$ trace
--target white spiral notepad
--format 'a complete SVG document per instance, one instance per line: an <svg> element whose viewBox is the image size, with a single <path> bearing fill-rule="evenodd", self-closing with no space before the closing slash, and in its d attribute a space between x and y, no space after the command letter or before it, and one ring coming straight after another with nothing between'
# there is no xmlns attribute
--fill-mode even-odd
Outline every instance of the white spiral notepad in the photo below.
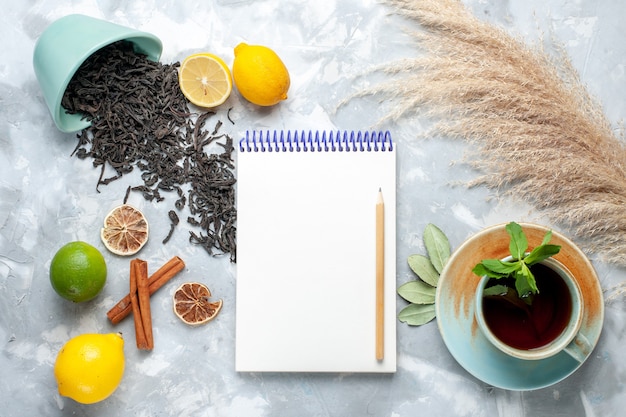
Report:
<svg viewBox="0 0 626 417"><path fill-rule="evenodd" d="M326 132L269 131L249 132L239 143L237 163L237 207L236 371L246 372L396 372L396 323L395 210L396 162L394 146L389 132ZM376 206L379 189L384 199L384 282L383 330L384 356L381 360L376 357L377 314L376 259Z"/></svg>

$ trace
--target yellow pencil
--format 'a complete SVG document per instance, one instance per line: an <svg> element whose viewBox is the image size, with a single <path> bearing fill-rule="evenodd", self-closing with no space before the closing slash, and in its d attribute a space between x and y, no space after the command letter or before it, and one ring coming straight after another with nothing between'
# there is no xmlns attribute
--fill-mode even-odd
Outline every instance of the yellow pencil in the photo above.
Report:
<svg viewBox="0 0 626 417"><path fill-rule="evenodd" d="M384 203L381 189L379 189L376 207L376 359L380 361L384 359Z"/></svg>

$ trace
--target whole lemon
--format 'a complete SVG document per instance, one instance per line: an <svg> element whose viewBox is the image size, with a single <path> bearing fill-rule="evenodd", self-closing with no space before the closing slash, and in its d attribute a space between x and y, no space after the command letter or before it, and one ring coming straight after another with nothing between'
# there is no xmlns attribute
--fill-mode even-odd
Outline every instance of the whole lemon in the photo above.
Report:
<svg viewBox="0 0 626 417"><path fill-rule="evenodd" d="M111 333L109 334L82 334L71 339L62 347L57 356L54 367L54 373L58 386L58 390L61 395L71 398L79 403L90 404L104 400L112 394L120 384L124 372L125 360L123 348L124 342L121 333Z"/></svg>
<svg viewBox="0 0 626 417"><path fill-rule="evenodd" d="M241 43L234 48L234 58L232 75L237 89L243 97L254 104L262 106L271 106L287 98L287 93L290 86L290 77L287 68L275 52L267 47L259 45L249 45L245 43Z"/></svg>
<svg viewBox="0 0 626 417"><path fill-rule="evenodd" d="M80 241L68 243L59 249L51 261L50 270L50 279L53 289L62 297L75 302L81 302L90 300L96 297L105 285L107 273L106 263L102 254L98 249L87 243Z"/></svg>

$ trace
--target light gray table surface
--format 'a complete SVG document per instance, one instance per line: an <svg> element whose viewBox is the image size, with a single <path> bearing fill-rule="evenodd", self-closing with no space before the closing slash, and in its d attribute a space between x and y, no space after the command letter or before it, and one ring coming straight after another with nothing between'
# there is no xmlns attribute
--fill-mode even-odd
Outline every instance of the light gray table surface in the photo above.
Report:
<svg viewBox="0 0 626 417"><path fill-rule="evenodd" d="M150 203L134 194L129 202L141 208L150 221L154 235L139 255L155 266L178 254L187 265L178 282L195 280L207 283L215 295L224 299L224 307L217 319L202 328L187 328L172 314L170 297L176 285L170 284L152 297L156 345L151 353L136 350L131 319L112 327L104 314L127 289L128 260L106 252L98 236L103 217L122 200L127 186L138 182L137 172L95 191L99 172L89 161L70 156L76 144L75 135L58 132L50 118L32 67L33 44L49 23L67 14L81 13L151 32L163 41L162 63L180 61L193 52L210 51L232 63L234 46L240 42L272 46L286 62L293 80L287 101L267 110L251 106L234 93L213 120L227 120L226 108L235 124L225 123L223 129L237 140L248 129L370 129L384 114L384 106L376 96L354 100L338 109L340 101L381 79L379 75L363 75L374 65L410 56L416 51L402 30L412 25L392 14L387 6L374 0L274 1L171 1L53 0L3 1L0 22L3 57L0 64L0 410L2 416L409 416L618 416L626 406L626 362L624 358L626 298L613 290L626 279L624 269L592 259L608 299L603 333L590 359L568 379L547 388L525 392L507 391L491 387L468 374L449 354L434 321L419 328L397 323L398 371L388 375L334 374L239 374L234 371L236 266L225 257L212 257L187 241L187 228L182 222L167 246L160 241L170 227L166 214L173 202ZM531 206L506 198L494 198L490 190L454 185L459 181L473 179L477 173L460 161L467 145L442 138L417 141L416 136L422 129L420 119L407 117L377 127L391 130L398 148L397 207L397 285L413 278L405 260L412 253L423 253L422 232L427 223L435 223L448 234L453 248L484 227L511 220L541 222L567 235L568 230L550 222ZM561 41L591 93L600 100L611 123L617 128L626 113L626 45L623 26L626 4L620 0L506 0L465 0L475 14L531 42L550 32ZM113 331L127 333L125 376L118 390L105 402L84 406L58 395L52 371L56 353L67 339L80 333ZM82 239L103 250L110 271L107 285L97 300L74 305L59 298L49 285L48 270L52 256L63 243Z"/></svg>

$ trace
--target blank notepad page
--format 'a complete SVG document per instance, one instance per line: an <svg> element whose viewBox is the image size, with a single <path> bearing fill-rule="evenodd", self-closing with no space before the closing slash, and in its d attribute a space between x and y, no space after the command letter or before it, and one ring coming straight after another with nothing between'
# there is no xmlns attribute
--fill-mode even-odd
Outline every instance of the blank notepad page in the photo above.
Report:
<svg viewBox="0 0 626 417"><path fill-rule="evenodd" d="M389 133L365 132L284 132L250 133L240 143L237 162L237 207L236 370L248 372L394 372L396 368L395 185L395 151ZM384 198L384 258L384 359L376 360L376 205L379 188Z"/></svg>

